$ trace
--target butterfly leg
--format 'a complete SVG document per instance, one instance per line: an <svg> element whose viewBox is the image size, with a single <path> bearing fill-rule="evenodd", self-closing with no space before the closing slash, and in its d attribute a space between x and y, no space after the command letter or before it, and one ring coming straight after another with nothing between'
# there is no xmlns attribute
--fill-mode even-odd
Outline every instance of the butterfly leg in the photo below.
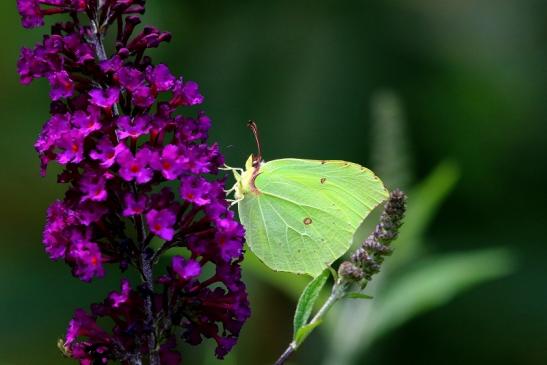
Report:
<svg viewBox="0 0 547 365"><path fill-rule="evenodd" d="M240 168L234 168L227 165L223 165L225 166L219 168L220 170L227 171L238 172L238 174L240 174L244 172L244 169Z"/></svg>
<svg viewBox="0 0 547 365"><path fill-rule="evenodd" d="M231 193L236 190L236 188L238 184L237 181L230 189L226 190L223 191L227 194L227 195Z"/></svg>
<svg viewBox="0 0 547 365"><path fill-rule="evenodd" d="M233 200L231 199L226 201L230 202L230 208L237 204L244 199L242 198Z"/></svg>

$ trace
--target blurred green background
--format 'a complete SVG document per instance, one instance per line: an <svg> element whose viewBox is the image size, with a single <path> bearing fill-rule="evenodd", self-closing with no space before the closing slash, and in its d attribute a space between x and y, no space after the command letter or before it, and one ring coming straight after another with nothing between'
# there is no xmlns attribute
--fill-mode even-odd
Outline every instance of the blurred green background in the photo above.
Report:
<svg viewBox="0 0 547 365"><path fill-rule="evenodd" d="M199 82L206 97L204 108L215 122L211 139L219 141L230 165L239 166L254 149L254 142L244 123L251 118L259 122L266 159L293 157L344 159L374 167L391 186L401 186L411 193L408 224L385 271L368 290L375 294L374 303L347 303L332 313L330 322L314 333L292 360L294 364L490 364L547 364L547 253L545 236L547 171L545 157L547 153L547 2L540 0L493 0L277 1L149 1L145 22L173 32L173 43L153 52L156 62L167 62L174 71ZM20 46L33 46L44 30L25 31L20 27L14 1L0 2L3 51L0 59L2 116L0 202L0 365L69 364L55 348L75 308L100 300L118 285L116 270L110 269L108 278L89 285L72 278L65 264L49 262L41 246L41 231L48 203L63 195L64 187L56 184L53 168L45 179L39 177L38 160L32 145L48 113L48 87L42 80L29 87L19 86L15 66ZM253 316L241 334L240 344L224 364L271 364L290 340L292 315L300 280L275 275L249 262L245 272L251 295ZM216 364L210 347L184 348L184 364Z"/></svg>

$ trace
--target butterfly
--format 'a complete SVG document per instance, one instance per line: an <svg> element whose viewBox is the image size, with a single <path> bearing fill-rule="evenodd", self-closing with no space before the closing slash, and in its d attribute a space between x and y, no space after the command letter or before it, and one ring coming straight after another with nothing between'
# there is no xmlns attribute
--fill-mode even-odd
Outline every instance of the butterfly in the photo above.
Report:
<svg viewBox="0 0 547 365"><path fill-rule="evenodd" d="M354 163L337 160L315 160L287 158L263 162L257 126L254 122L249 122L249 126L253 131L258 147L258 155L251 155L246 162L245 169L231 169L236 179L233 189L241 223L246 229L246 240L249 247L258 258L271 269L316 277L337 259L347 252L352 243L354 234L363 221L373 209L387 199L388 191L382 182L371 170Z"/></svg>

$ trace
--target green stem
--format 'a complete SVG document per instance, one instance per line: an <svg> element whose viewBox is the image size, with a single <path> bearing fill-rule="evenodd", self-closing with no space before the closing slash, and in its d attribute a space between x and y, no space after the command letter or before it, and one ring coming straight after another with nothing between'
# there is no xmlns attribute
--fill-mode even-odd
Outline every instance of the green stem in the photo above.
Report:
<svg viewBox="0 0 547 365"><path fill-rule="evenodd" d="M334 285L330 295L322 306L312 319L305 326L311 326L315 329L313 325L317 324L318 327L323 320L323 319L328 312L337 301L343 298L349 288L350 284L343 280L339 279ZM277 360L274 365L283 365L288 359L297 349L299 345L293 340L286 349L283 353Z"/></svg>

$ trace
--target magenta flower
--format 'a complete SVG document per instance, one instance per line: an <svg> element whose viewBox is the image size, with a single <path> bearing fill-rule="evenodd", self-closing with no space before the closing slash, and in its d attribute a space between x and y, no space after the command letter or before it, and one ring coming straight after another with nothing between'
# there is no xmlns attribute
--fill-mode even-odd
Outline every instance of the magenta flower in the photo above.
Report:
<svg viewBox="0 0 547 365"><path fill-rule="evenodd" d="M94 105L107 109L113 108L111 107L118 102L119 96L120 91L118 87L112 87L104 90L102 89L93 89L89 91L90 101Z"/></svg>
<svg viewBox="0 0 547 365"><path fill-rule="evenodd" d="M108 168L112 166L115 162L117 156L121 151L125 150L125 145L121 144L114 146L108 137L105 137L98 141L95 150L90 151L90 157L94 160L100 161L100 166L104 168Z"/></svg>
<svg viewBox="0 0 547 365"><path fill-rule="evenodd" d="M135 91L139 86L143 85L145 80L143 72L140 71L134 68L126 67L120 67L116 72L115 77L118 81L121 86L131 93ZM111 61L104 61L107 62L113 62Z"/></svg>
<svg viewBox="0 0 547 365"><path fill-rule="evenodd" d="M108 195L106 188L106 182L108 175L103 174L95 172L89 172L82 176L79 182L79 189L83 195L81 198L82 203L88 200L99 202L106 200Z"/></svg>
<svg viewBox="0 0 547 365"><path fill-rule="evenodd" d="M180 79L175 82L173 90L173 96L170 102L171 105L176 107L181 106L190 106L200 104L203 102L204 98L199 92L199 88L198 84L192 81L188 81L185 83Z"/></svg>
<svg viewBox="0 0 547 365"><path fill-rule="evenodd" d="M44 154L48 151L55 148L57 143L61 138L65 134L71 131L70 126L70 122L71 116L67 113L65 114L57 114L53 115L49 121L45 124L34 146L39 153Z"/></svg>
<svg viewBox="0 0 547 365"><path fill-rule="evenodd" d="M147 195L141 195L136 197L131 193L127 193L124 198L124 209L122 213L125 217L143 214L147 206L148 200Z"/></svg>
<svg viewBox="0 0 547 365"><path fill-rule="evenodd" d="M88 109L89 113L79 110L74 113L71 121L72 125L76 127L81 133L85 137L97 130L101 129L102 125L100 122L100 112L94 107L90 106Z"/></svg>
<svg viewBox="0 0 547 365"><path fill-rule="evenodd" d="M133 138L137 138L148 133L152 127L151 122L151 117L147 115L140 115L133 118L126 116L122 116L118 118L117 125L118 127L117 134L120 139Z"/></svg>
<svg viewBox="0 0 547 365"><path fill-rule="evenodd" d="M160 64L154 67L150 65L146 70L146 77L149 83L154 87L156 91L161 92L165 92L171 90L175 84L176 79L171 73L169 69L166 65Z"/></svg>
<svg viewBox="0 0 547 365"><path fill-rule="evenodd" d="M89 337L102 338L106 340L109 339L110 336L99 327L96 323L94 318L90 316L82 309L77 309L74 315L74 317L69 323L66 336L65 346L70 346L76 342L78 338L84 336Z"/></svg>
<svg viewBox="0 0 547 365"><path fill-rule="evenodd" d="M85 226L89 226L93 223L100 222L104 215L108 213L108 209L105 205L92 201L88 200L83 202L78 205L78 217L81 224Z"/></svg>
<svg viewBox="0 0 547 365"><path fill-rule="evenodd" d="M146 215L146 220L151 232L155 233L159 237L165 240L169 240L173 239L175 231L173 227L176 221L176 215L171 209L165 208L167 209L157 210L153 209L149 211Z"/></svg>
<svg viewBox="0 0 547 365"><path fill-rule="evenodd" d="M64 134L59 137L57 144L61 151L57 154L57 161L61 164L65 165L69 163L78 163L82 161L84 157L84 136L80 132L76 130Z"/></svg>
<svg viewBox="0 0 547 365"><path fill-rule="evenodd" d="M193 260L187 260L180 256L174 256L172 259L172 268L174 272L178 275L181 280L185 281L199 277L201 273L201 265L197 262Z"/></svg>
<svg viewBox="0 0 547 365"><path fill-rule="evenodd" d="M17 0L17 6L18 10L22 17L22 23L25 28L31 28L38 27L44 25L43 15L42 15L39 4L37 0Z"/></svg>
<svg viewBox="0 0 547 365"><path fill-rule="evenodd" d="M46 223L44 230L43 237L45 249L51 259L56 260L63 258L66 254L67 248L70 242L70 231L71 227L77 224L79 220L74 212L66 208L64 204L60 201L55 201L48 209Z"/></svg>
<svg viewBox="0 0 547 365"><path fill-rule="evenodd" d="M182 171L182 167L180 162L181 156L179 153L179 149L176 145L169 144L164 147L161 153L156 152L151 160L151 164L154 169L161 172L164 177L168 180L172 180L177 179Z"/></svg>
<svg viewBox="0 0 547 365"><path fill-rule="evenodd" d="M54 101L72 96L74 91L74 82L70 79L69 74L65 71L60 71L49 74L48 79L50 83L51 87L50 97Z"/></svg>
<svg viewBox="0 0 547 365"><path fill-rule="evenodd" d="M151 87L145 86L140 86L133 91L132 96L132 101L135 105L135 106L139 107L143 109L147 109L151 107L156 101L156 96L154 92Z"/></svg>
<svg viewBox="0 0 547 365"><path fill-rule="evenodd" d="M73 242L67 255L68 256L67 260L73 268L74 275L85 281L91 281L92 278L104 276L104 269L102 265L103 258L99 247L96 243L84 240Z"/></svg>
<svg viewBox="0 0 547 365"><path fill-rule="evenodd" d="M195 204L198 206L202 206L210 203L209 194L210 187L210 183L206 180L200 177L194 176L187 176L182 182L180 187L180 191L181 197L187 201Z"/></svg>
<svg viewBox="0 0 547 365"><path fill-rule="evenodd" d="M125 181L135 181L140 184L148 183L152 179L153 173L152 169L149 166L151 156L151 152L147 149L140 149L135 156L127 149L125 149L117 154L117 161L120 166L119 174Z"/></svg>
<svg viewBox="0 0 547 365"><path fill-rule="evenodd" d="M120 293L116 292L111 292L108 297L108 301L109 299L113 308L118 308L122 305L128 302L130 293L131 293L131 287L129 282L127 279L123 279L121 287L122 287L122 291Z"/></svg>

